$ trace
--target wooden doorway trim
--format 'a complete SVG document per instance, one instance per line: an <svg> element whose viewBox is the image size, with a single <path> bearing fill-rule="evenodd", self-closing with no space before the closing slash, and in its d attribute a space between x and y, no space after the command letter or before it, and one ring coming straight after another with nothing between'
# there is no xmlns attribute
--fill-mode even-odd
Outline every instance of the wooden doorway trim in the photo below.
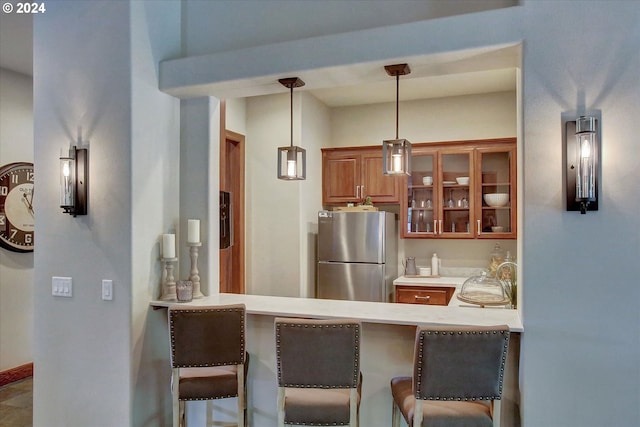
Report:
<svg viewBox="0 0 640 427"><path fill-rule="evenodd" d="M220 256L220 292L245 294L245 286L245 136L225 129L221 126L220 151L220 190L232 193L232 219L234 243L230 248L219 250ZM224 120L225 108L221 107L221 125L225 124Z"/></svg>

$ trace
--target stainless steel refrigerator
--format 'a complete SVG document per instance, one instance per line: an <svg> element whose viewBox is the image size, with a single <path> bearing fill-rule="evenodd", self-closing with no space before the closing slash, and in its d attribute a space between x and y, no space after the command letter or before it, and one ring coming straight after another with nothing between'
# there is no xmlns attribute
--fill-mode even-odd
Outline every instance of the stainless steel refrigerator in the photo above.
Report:
<svg viewBox="0 0 640 427"><path fill-rule="evenodd" d="M395 213L379 211L356 212L336 211L320 211L318 215L318 247L317 298L365 301L390 301L390 292L392 292L392 281L397 277L397 222Z"/></svg>

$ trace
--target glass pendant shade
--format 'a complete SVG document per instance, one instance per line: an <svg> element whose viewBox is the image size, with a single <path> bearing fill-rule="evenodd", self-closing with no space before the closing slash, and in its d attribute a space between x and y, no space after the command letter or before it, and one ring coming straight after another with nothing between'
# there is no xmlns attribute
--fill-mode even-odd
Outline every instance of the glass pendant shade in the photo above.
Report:
<svg viewBox="0 0 640 427"><path fill-rule="evenodd" d="M410 168L411 160L411 143L405 139L396 139L392 140L383 140L383 173L386 175L400 175L404 174L409 175L411 174Z"/></svg>
<svg viewBox="0 0 640 427"><path fill-rule="evenodd" d="M577 161L576 178L576 201L585 202L595 201L595 179L596 170L595 166L596 148L596 125L594 117L587 117L581 116L576 122L576 146L577 150L576 157Z"/></svg>
<svg viewBox="0 0 640 427"><path fill-rule="evenodd" d="M278 179L289 180L306 180L306 149L296 146L278 147Z"/></svg>

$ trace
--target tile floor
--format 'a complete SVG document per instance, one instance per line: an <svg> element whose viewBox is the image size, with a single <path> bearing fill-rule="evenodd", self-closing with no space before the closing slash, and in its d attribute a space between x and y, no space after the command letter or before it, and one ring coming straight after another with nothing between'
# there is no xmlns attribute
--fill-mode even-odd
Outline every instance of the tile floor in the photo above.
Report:
<svg viewBox="0 0 640 427"><path fill-rule="evenodd" d="M0 427L32 427L33 383L33 379L30 377L0 387Z"/></svg>

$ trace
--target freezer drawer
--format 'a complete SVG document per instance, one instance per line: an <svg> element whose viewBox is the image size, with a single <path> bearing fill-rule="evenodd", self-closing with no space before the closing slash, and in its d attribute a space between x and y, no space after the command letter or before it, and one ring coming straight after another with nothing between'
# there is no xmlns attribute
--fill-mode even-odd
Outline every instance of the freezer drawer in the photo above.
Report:
<svg viewBox="0 0 640 427"><path fill-rule="evenodd" d="M317 292L318 298L329 299L383 302L386 301L385 269L385 264L342 263L336 262L318 262L318 287Z"/></svg>

